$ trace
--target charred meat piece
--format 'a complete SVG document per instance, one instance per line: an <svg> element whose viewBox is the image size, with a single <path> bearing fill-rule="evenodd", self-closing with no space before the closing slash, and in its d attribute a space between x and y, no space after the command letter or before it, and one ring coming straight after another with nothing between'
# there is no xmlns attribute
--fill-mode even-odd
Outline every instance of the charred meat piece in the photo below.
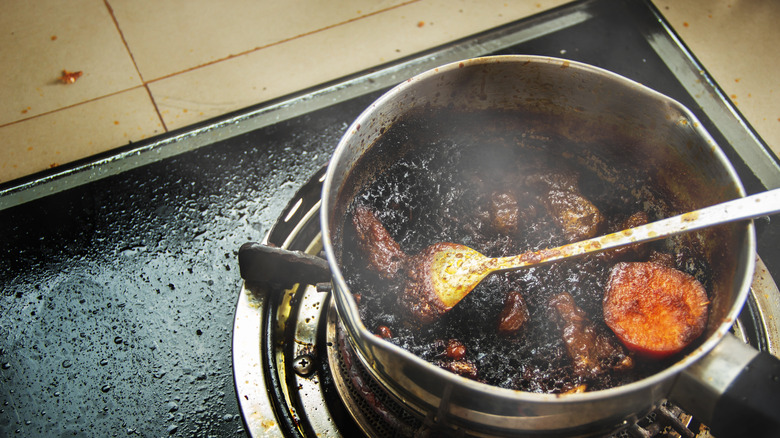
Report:
<svg viewBox="0 0 780 438"><path fill-rule="evenodd" d="M478 379L478 373L476 365L469 361L463 360L452 360L454 361L447 362L443 364L443 368L449 371L467 378L474 380Z"/></svg>
<svg viewBox="0 0 780 438"><path fill-rule="evenodd" d="M645 356L659 359L680 352L703 333L707 323L709 302L705 289L693 276L666 266L650 262L644 263L619 263L613 267L603 301L603 310L605 322L627 348Z"/></svg>
<svg viewBox="0 0 780 438"><path fill-rule="evenodd" d="M552 298L550 302L551 307L555 310L562 330L563 338L567 351L572 361L575 374L584 377L595 377L611 369L618 370L633 368L633 360L624 351L617 341L604 331L598 329L581 308L577 306L572 296L568 293L562 293Z"/></svg>
<svg viewBox="0 0 780 438"><path fill-rule="evenodd" d="M377 336L384 339L390 339L393 337L392 332L390 328L384 325L381 325L377 327Z"/></svg>
<svg viewBox="0 0 780 438"><path fill-rule="evenodd" d="M650 250L649 244L634 244L613 249L598 254L598 256L609 262L626 261L639 261L644 260L649 256ZM649 223L649 218L646 212L641 211L633 214L624 221L618 225L617 229L610 231L615 232L643 225Z"/></svg>
<svg viewBox="0 0 780 438"><path fill-rule="evenodd" d="M649 223L649 218L646 212L640 211L635 213L630 216L621 224L621 228L624 229L628 228L632 228L643 225Z"/></svg>
<svg viewBox="0 0 780 438"><path fill-rule="evenodd" d="M441 242L430 246L414 256L409 258L406 264L406 276L403 291L398 296L398 302L402 309L406 310L406 318L421 324L430 324L452 308L444 304L433 286L433 277L430 272L434 255L443 248L447 248L451 243Z"/></svg>
<svg viewBox="0 0 780 438"><path fill-rule="evenodd" d="M581 384L567 389L562 392L562 394L568 394L583 393L587 391L587 385L585 384Z"/></svg>
<svg viewBox="0 0 780 438"><path fill-rule="evenodd" d="M522 296L519 292L512 291L507 294L502 311L499 316L498 328L498 332L504 335L510 335L518 332L529 318L529 313L525 302Z"/></svg>
<svg viewBox="0 0 780 438"><path fill-rule="evenodd" d="M598 208L581 194L576 183L576 176L571 174L555 173L530 176L527 183L539 190L540 201L550 216L561 228L565 239L570 242L579 241L597 236L604 222L604 218Z"/></svg>
<svg viewBox="0 0 780 438"><path fill-rule="evenodd" d="M492 228L503 234L514 234L518 228L520 212L517 198L513 194L505 192L494 192L490 198L490 216Z"/></svg>
<svg viewBox="0 0 780 438"><path fill-rule="evenodd" d="M386 279L394 279L399 271L403 269L406 262L407 256L401 249L399 244L395 241L370 208L363 205L357 205L353 211L352 222L355 228L357 237L359 250L367 259L369 269Z"/></svg>
<svg viewBox="0 0 780 438"><path fill-rule="evenodd" d="M456 339L449 339L447 343L445 353L446 357L457 360L461 360L465 357L466 353L466 348L464 344L460 341Z"/></svg>
<svg viewBox="0 0 780 438"><path fill-rule="evenodd" d="M675 261L675 256L670 253L655 251L651 251L648 257L647 261L651 262L672 268L676 268Z"/></svg>
<svg viewBox="0 0 780 438"><path fill-rule="evenodd" d="M535 201L525 192L514 192L508 189L494 191L488 198L488 206L487 211L489 215L486 219L492 229L501 234L510 236L516 234L522 225L533 220L537 215L537 206Z"/></svg>

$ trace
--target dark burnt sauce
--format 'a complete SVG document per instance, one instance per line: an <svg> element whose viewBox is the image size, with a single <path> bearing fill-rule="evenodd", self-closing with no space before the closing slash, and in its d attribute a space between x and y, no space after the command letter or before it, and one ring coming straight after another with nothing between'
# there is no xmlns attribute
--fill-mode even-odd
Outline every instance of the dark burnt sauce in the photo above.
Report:
<svg viewBox="0 0 780 438"><path fill-rule="evenodd" d="M356 298L363 322L372 332L438 366L493 386L542 393L603 389L635 381L671 365L679 356L661 361L638 358L625 351L603 321L602 298L611 267L619 261L645 261L653 257L697 276L706 285L706 267L696 255L668 249L661 243L616 254L592 256L514 272L491 275L453 309L431 324L422 325L410 320L398 306L398 295L403 289L403 269L395 279L386 279L367 267L369 257L359 250L350 217L356 205L368 206L406 254L413 255L435 242L463 243L489 256L509 255L561 245L583 237L566 231L550 213L544 197L550 197L550 180L563 181L599 210L603 220L597 227L598 234L621 229L634 214L645 211L650 221L659 215L641 194L649 193L650 178L639 165L605 171L582 144L553 137L533 119L520 120L516 114L497 112L479 120L464 112L439 110L421 113L396 122L374 146L375 157L386 155L401 156L393 164L360 190L349 209L344 227L342 265L347 283ZM585 315L591 337L606 339L618 349L598 358L599 363L586 370L572 356L564 340L567 324L553 303L565 292ZM519 293L528 311L519 331L499 331L501 313L508 299L516 300Z"/></svg>

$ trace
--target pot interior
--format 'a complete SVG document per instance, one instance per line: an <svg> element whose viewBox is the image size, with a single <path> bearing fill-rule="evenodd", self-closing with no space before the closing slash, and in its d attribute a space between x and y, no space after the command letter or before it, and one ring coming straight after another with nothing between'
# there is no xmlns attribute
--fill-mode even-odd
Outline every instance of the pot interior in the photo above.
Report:
<svg viewBox="0 0 780 438"><path fill-rule="evenodd" d="M337 306L351 339L366 364L389 386L411 386L388 374L387 355L377 353L373 319L368 330L353 297L343 274L355 257L345 249L345 237L350 235L349 211L367 189L401 161L419 162L422 156L436 169L461 168L457 175L437 175L442 185L460 184L468 192L469 178L483 182L490 179L490 166L519 175L537 172L537 166L579 175L582 192L597 199L616 199L646 212L655 220L743 196L742 187L726 158L688 110L672 100L628 80L589 66L554 59L530 57L493 57L453 64L418 76L387 93L361 115L342 140L329 166L323 194L323 238L334 275ZM737 315L747 292L754 252L748 224L733 224L671 238L660 244L670 252L689 254L690 266L683 266L704 284L712 301L707 331L685 356L661 365L646 385L656 384L710 349ZM411 216L442 214L448 200L416 201L422 209L405 204L401 197L383 205ZM415 243L403 249L412 254L439 238L435 230L422 230L426 237L406 240ZM411 380L442 376L431 369L431 375L412 375ZM473 163L474 173L463 172L464 164ZM414 364L425 369L430 364ZM402 363L410 357L401 354ZM605 192L618 193L612 198Z"/></svg>

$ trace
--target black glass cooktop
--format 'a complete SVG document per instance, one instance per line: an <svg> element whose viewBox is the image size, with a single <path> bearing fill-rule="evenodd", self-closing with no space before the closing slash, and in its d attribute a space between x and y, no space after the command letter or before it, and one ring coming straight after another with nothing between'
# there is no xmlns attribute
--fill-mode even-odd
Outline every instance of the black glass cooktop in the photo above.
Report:
<svg viewBox="0 0 780 438"><path fill-rule="evenodd" d="M298 187L326 163L343 132L355 117L387 88L419 72L451 61L490 54L540 54L586 62L630 77L688 105L732 159L749 193L780 187L778 161L675 35L648 1L593 0L577 2L344 79L63 167L0 186L0 285L0 436L231 436L244 434L233 385L231 365L231 330L240 280L236 257L239 246L246 241L260 241ZM778 279L780 255L768 242L776 241L776 227L766 219L759 222L759 254Z"/></svg>

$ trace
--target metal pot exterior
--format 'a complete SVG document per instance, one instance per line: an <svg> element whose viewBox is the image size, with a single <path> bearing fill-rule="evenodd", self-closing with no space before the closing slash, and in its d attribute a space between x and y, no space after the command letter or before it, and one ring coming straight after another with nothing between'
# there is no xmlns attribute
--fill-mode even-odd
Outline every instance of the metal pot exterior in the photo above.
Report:
<svg viewBox="0 0 780 438"><path fill-rule="evenodd" d="M632 422L656 408L669 393L678 374L717 345L739 313L748 293L754 265L755 242L752 224L744 223L725 226L710 243L708 233L702 234L708 256L717 272L706 339L697 349L666 370L637 382L606 390L566 395L537 394L492 387L449 373L372 334L364 326L339 267L341 230L347 206L362 182L386 168L386 163L373 163L373 170L360 172L358 180L347 182L359 168L359 160L398 116L418 107L465 107L474 112L496 108L549 117L558 134L592 146L604 139L604 156L622 155L665 169L666 190L674 191L682 208L694 209L745 195L742 186L726 157L692 114L679 103L630 80L594 67L560 59L530 56L498 56L468 60L440 67L403 82L376 101L354 122L340 142L329 165L323 189L321 220L324 247L333 276L335 303L351 342L368 371L400 400L424 414L434 414L437 421L480 435L548 435L552 433L587 436L613 430L628 422ZM623 139L619 145L609 139L616 137Z"/></svg>

